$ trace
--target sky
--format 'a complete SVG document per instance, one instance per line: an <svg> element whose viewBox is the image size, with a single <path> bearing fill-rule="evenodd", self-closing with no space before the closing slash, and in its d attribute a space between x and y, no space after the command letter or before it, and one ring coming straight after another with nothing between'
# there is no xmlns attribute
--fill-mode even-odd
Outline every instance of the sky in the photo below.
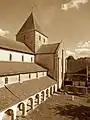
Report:
<svg viewBox="0 0 90 120"><path fill-rule="evenodd" d="M49 43L59 42L62 40L64 41L64 45L67 55L80 56L80 55L89 56L90 48L90 1L88 0L6 0L0 0L0 35L4 36L10 39L15 40L15 36L19 30L20 28L28 17L30 14L32 10L37 19L39 24L43 30L47 34Z"/></svg>

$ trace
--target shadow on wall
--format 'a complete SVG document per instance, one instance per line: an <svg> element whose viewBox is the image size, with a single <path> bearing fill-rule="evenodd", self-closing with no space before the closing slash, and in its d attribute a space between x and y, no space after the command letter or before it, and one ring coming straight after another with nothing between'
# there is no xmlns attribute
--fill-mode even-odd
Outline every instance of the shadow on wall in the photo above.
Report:
<svg viewBox="0 0 90 120"><path fill-rule="evenodd" d="M71 105L67 105L63 106L58 105L54 108L56 112L56 116L58 113L61 117L61 115L66 117L69 118L71 119L69 120L90 120L90 107L82 106L84 105L79 106L70 104Z"/></svg>

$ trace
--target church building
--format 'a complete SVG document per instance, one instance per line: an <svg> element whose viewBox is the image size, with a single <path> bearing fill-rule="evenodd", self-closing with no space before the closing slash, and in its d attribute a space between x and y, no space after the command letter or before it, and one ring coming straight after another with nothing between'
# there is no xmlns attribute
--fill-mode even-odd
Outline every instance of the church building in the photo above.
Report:
<svg viewBox="0 0 90 120"><path fill-rule="evenodd" d="M35 109L40 104L47 100L50 97L59 89L61 88L64 76L64 67L65 69L64 62L64 54L63 41L59 41L61 42L59 43L48 44L48 39L47 35L43 32L41 28L37 22L32 12L30 15L16 35L16 41L12 40L7 40L9 39L0 36L0 64L1 68L0 73L0 120L16 120L20 117L25 116L31 111Z"/></svg>

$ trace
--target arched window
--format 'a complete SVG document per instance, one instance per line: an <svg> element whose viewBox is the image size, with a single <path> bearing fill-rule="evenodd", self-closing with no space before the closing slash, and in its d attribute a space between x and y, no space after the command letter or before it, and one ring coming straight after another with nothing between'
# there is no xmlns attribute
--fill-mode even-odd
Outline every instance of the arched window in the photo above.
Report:
<svg viewBox="0 0 90 120"><path fill-rule="evenodd" d="M36 74L36 78L38 78L38 71Z"/></svg>
<svg viewBox="0 0 90 120"><path fill-rule="evenodd" d="M41 36L39 36L39 40L41 40Z"/></svg>
<svg viewBox="0 0 90 120"><path fill-rule="evenodd" d="M22 54L22 61L24 61L24 56Z"/></svg>
<svg viewBox="0 0 90 120"><path fill-rule="evenodd" d="M31 62L33 62L33 57L31 57Z"/></svg>
<svg viewBox="0 0 90 120"><path fill-rule="evenodd" d="M10 54L10 62L12 59L12 54Z"/></svg>
<svg viewBox="0 0 90 120"><path fill-rule="evenodd" d="M43 40L44 44L45 42L45 37Z"/></svg>
<svg viewBox="0 0 90 120"><path fill-rule="evenodd" d="M8 77L6 77L5 80L5 84L8 84Z"/></svg>
<svg viewBox="0 0 90 120"><path fill-rule="evenodd" d="M31 78L31 74L29 72L29 80Z"/></svg>

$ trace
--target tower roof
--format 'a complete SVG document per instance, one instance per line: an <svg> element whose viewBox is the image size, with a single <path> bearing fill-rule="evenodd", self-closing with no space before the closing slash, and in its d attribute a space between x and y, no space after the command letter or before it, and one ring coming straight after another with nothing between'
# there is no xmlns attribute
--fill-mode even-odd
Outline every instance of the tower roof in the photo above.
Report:
<svg viewBox="0 0 90 120"><path fill-rule="evenodd" d="M17 34L17 35L24 32L28 30L35 30L39 32L45 36L47 37L42 30L40 26L37 22L33 13L31 12L30 16L28 18L23 25Z"/></svg>

